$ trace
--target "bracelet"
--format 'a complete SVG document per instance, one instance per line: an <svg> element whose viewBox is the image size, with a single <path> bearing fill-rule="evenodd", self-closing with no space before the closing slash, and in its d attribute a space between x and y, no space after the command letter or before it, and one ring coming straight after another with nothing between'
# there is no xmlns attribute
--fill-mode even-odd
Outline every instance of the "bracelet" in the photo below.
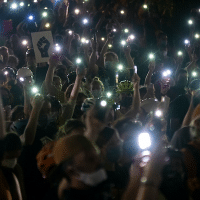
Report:
<svg viewBox="0 0 200 200"><path fill-rule="evenodd" d="M147 179L147 177L142 177L140 181L141 185L149 186L153 187L157 187L157 186L154 182Z"/></svg>

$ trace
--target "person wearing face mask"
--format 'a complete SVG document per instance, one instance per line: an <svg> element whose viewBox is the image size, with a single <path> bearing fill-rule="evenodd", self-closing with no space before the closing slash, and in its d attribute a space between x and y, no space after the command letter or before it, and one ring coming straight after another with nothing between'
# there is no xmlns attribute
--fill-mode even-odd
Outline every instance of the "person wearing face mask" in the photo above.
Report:
<svg viewBox="0 0 200 200"><path fill-rule="evenodd" d="M91 92L95 100L96 99L97 99L101 97L104 90L104 86L100 79L97 77L95 77L92 82L91 85Z"/></svg>
<svg viewBox="0 0 200 200"><path fill-rule="evenodd" d="M65 137L57 141L54 147L53 152L55 162L57 167L51 175L49 179L54 185L44 199L65 200L63 199L74 200L74 199L79 200L85 199L92 200L110 200L111 198L110 189L109 185L106 184L107 176L105 169L102 167L98 148L93 145L88 139L83 136L79 135L74 135Z"/></svg>
<svg viewBox="0 0 200 200"><path fill-rule="evenodd" d="M14 133L8 133L4 139L5 148L4 159L3 159L1 168L5 177L6 177L8 184L9 185L11 194L13 199L25 199L26 197L23 178L23 173L21 168L17 162L22 150L22 144L18 135Z"/></svg>
<svg viewBox="0 0 200 200"><path fill-rule="evenodd" d="M176 81L175 86L172 87L168 90L167 95L170 99L170 103L171 102L177 97L180 95L183 95L187 93L188 81L188 74L186 70L182 69L181 69L177 72L176 77L177 77Z"/></svg>

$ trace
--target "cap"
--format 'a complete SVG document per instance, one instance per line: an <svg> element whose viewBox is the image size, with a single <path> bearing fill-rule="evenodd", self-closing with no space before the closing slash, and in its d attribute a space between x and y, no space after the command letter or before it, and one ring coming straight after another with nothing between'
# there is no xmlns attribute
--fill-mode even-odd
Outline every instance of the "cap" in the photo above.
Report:
<svg viewBox="0 0 200 200"><path fill-rule="evenodd" d="M54 159L56 164L58 165L63 162L69 160L79 153L79 152L84 151L97 150L93 144L85 137L81 135L73 135L71 136L67 136L58 140L54 146L53 153Z"/></svg>
<svg viewBox="0 0 200 200"><path fill-rule="evenodd" d="M24 77L29 77L33 76L33 72L27 67L23 67L18 70L16 76L17 74L17 78Z"/></svg>

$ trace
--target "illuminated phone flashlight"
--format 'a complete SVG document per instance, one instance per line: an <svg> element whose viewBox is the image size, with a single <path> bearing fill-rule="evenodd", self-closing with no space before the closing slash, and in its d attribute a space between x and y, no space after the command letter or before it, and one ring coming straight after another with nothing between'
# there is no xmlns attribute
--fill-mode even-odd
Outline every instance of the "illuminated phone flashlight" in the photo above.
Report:
<svg viewBox="0 0 200 200"><path fill-rule="evenodd" d="M79 58L76 59L76 64L79 64L83 61Z"/></svg>
<svg viewBox="0 0 200 200"><path fill-rule="evenodd" d="M107 94L106 94L109 99L112 95L112 93L111 92L107 92Z"/></svg>
<svg viewBox="0 0 200 200"><path fill-rule="evenodd" d="M46 23L45 26L46 28L50 28L50 23Z"/></svg>
<svg viewBox="0 0 200 200"><path fill-rule="evenodd" d="M108 47L111 48L112 48L112 44L108 44Z"/></svg>
<svg viewBox="0 0 200 200"><path fill-rule="evenodd" d="M36 93L35 94L39 92L37 91L39 91L37 87L33 87L32 89L32 93Z"/></svg>
<svg viewBox="0 0 200 200"><path fill-rule="evenodd" d="M155 112L155 116L160 118L161 117L163 116L163 112L160 110L156 110Z"/></svg>
<svg viewBox="0 0 200 200"><path fill-rule="evenodd" d="M9 73L10 72L6 71L5 70L4 75L8 75Z"/></svg>
<svg viewBox="0 0 200 200"><path fill-rule="evenodd" d="M178 56L182 56L183 54L183 52L182 51L178 51L177 55L178 53Z"/></svg>
<svg viewBox="0 0 200 200"><path fill-rule="evenodd" d="M21 77L18 79L22 82L24 82L24 78L22 77Z"/></svg>
<svg viewBox="0 0 200 200"><path fill-rule="evenodd" d="M186 46L187 45L191 43L190 42L187 38L184 42Z"/></svg>
<svg viewBox="0 0 200 200"><path fill-rule="evenodd" d="M119 70L122 70L123 69L123 65L121 64L119 64L118 67Z"/></svg>
<svg viewBox="0 0 200 200"><path fill-rule="evenodd" d="M22 8L24 6L24 2L20 2L20 4L19 4Z"/></svg>
<svg viewBox="0 0 200 200"><path fill-rule="evenodd" d="M164 76L162 77L167 77L171 75L171 71L169 70L165 70L167 71L164 71L162 75Z"/></svg>
<svg viewBox="0 0 200 200"><path fill-rule="evenodd" d="M101 41L105 41L105 38L103 37L102 36Z"/></svg>
<svg viewBox="0 0 200 200"><path fill-rule="evenodd" d="M104 100L103 99L100 103L100 104L102 107L106 107L107 106L107 102Z"/></svg>
<svg viewBox="0 0 200 200"><path fill-rule="evenodd" d="M88 22L88 19L84 18L86 19L83 19L83 24L88 24L89 20Z"/></svg>
<svg viewBox="0 0 200 200"><path fill-rule="evenodd" d="M49 8L45 7L43 8L46 10Z"/></svg>
<svg viewBox="0 0 200 200"><path fill-rule="evenodd" d="M117 32L117 30L115 28L111 31L116 32Z"/></svg>
<svg viewBox="0 0 200 200"><path fill-rule="evenodd" d="M155 59L155 55L152 53L149 54L149 59L151 60Z"/></svg>
<svg viewBox="0 0 200 200"><path fill-rule="evenodd" d="M33 15L31 15L27 18L32 21L34 19Z"/></svg>
<svg viewBox="0 0 200 200"><path fill-rule="evenodd" d="M55 49L58 53L61 49L61 47L57 44L55 44Z"/></svg>
<svg viewBox="0 0 200 200"><path fill-rule="evenodd" d="M122 40L121 43L122 46L125 46L126 45L126 41L124 40Z"/></svg>
<svg viewBox="0 0 200 200"><path fill-rule="evenodd" d="M189 19L191 20L188 20L188 24L191 25L193 24L193 20Z"/></svg>
<svg viewBox="0 0 200 200"><path fill-rule="evenodd" d="M31 4L28 4L28 8L30 5Z"/></svg>
<svg viewBox="0 0 200 200"><path fill-rule="evenodd" d="M22 43L22 45L26 46L28 43L28 41L27 40L23 40Z"/></svg>
<svg viewBox="0 0 200 200"><path fill-rule="evenodd" d="M124 12L126 11L122 10L119 12L123 15L126 13Z"/></svg>
<svg viewBox="0 0 200 200"><path fill-rule="evenodd" d="M135 38L135 36L134 35L130 35L129 38L130 40L134 40Z"/></svg>
<svg viewBox="0 0 200 200"><path fill-rule="evenodd" d="M33 0L34 4L35 3L39 2L37 0Z"/></svg>
<svg viewBox="0 0 200 200"><path fill-rule="evenodd" d="M4 0L4 3L7 3L7 0Z"/></svg>
<svg viewBox="0 0 200 200"><path fill-rule="evenodd" d="M144 4L143 7L145 9L149 8L148 7L147 4Z"/></svg>
<svg viewBox="0 0 200 200"><path fill-rule="evenodd" d="M77 16L80 12L80 10L79 9L75 9L74 12Z"/></svg>
<svg viewBox="0 0 200 200"><path fill-rule="evenodd" d="M199 34L195 34L194 38L195 37L197 40L198 38L199 40L200 36Z"/></svg>
<svg viewBox="0 0 200 200"><path fill-rule="evenodd" d="M69 30L68 33L70 35L74 34L73 33L73 31Z"/></svg>
<svg viewBox="0 0 200 200"><path fill-rule="evenodd" d="M198 75L196 71L193 71L192 74L193 77L197 77L197 75Z"/></svg>
<svg viewBox="0 0 200 200"><path fill-rule="evenodd" d="M85 44L86 43L86 39L85 38L81 38L81 43Z"/></svg>
<svg viewBox="0 0 200 200"><path fill-rule="evenodd" d="M127 33L129 32L129 29L126 28L125 30L124 28L124 32Z"/></svg>
<svg viewBox="0 0 200 200"><path fill-rule="evenodd" d="M16 3L12 3L11 5L11 9L13 9L13 10L17 9L18 5Z"/></svg>
<svg viewBox="0 0 200 200"><path fill-rule="evenodd" d="M47 12L43 12L42 15L43 17L47 17Z"/></svg>
<svg viewBox="0 0 200 200"><path fill-rule="evenodd" d="M138 137L138 143L140 148L143 149L148 149L151 145L151 139L149 133L140 133Z"/></svg>

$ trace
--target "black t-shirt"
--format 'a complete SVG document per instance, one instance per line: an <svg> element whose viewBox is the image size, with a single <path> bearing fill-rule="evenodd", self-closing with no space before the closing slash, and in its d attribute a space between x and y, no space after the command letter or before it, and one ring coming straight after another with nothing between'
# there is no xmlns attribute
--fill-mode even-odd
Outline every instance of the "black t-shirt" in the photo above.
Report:
<svg viewBox="0 0 200 200"><path fill-rule="evenodd" d="M171 102L180 95L182 95L186 94L186 92L185 88L183 88L178 86L174 86L172 87L168 90L167 95L170 99Z"/></svg>

